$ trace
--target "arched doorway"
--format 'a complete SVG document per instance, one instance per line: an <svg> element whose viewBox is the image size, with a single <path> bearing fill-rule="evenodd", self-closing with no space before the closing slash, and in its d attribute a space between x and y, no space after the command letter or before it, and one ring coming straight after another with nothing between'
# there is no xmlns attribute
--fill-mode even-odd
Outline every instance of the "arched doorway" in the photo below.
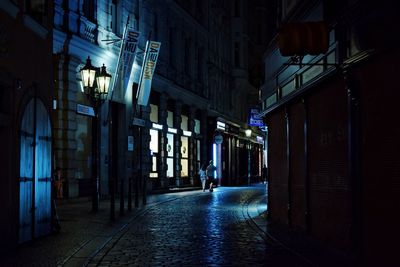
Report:
<svg viewBox="0 0 400 267"><path fill-rule="evenodd" d="M20 194L19 207L19 244L37 237L50 233L51 227L51 128L49 115L42 101L37 98L33 98L28 103L23 114L20 130L20 165L19 190Z"/></svg>

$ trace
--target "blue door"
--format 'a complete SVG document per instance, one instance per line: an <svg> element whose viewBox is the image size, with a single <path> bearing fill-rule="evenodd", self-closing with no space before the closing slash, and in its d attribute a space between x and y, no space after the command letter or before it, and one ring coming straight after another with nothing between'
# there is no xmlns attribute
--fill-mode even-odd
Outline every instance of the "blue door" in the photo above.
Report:
<svg viewBox="0 0 400 267"><path fill-rule="evenodd" d="M48 113L42 101L34 97L28 104L25 109L21 125L20 136L20 174L19 181L20 189L19 218L19 243L25 242L37 237L50 233L51 229L51 127Z"/></svg>

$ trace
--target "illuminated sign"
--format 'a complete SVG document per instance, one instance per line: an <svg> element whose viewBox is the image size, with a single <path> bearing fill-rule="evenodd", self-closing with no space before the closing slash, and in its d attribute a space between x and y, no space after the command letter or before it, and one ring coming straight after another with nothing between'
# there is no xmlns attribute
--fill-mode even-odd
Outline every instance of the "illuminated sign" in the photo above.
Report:
<svg viewBox="0 0 400 267"><path fill-rule="evenodd" d="M163 125L158 124L154 123L153 122L152 127L155 129L162 130L163 129Z"/></svg>
<svg viewBox="0 0 400 267"><path fill-rule="evenodd" d="M217 129L225 130L226 124L222 122L218 121L217 122Z"/></svg>
<svg viewBox="0 0 400 267"><path fill-rule="evenodd" d="M188 136L188 137L192 136L192 132L183 130L183 134L184 136Z"/></svg>
<svg viewBox="0 0 400 267"><path fill-rule="evenodd" d="M177 129L173 128L169 128L168 126L168 132L173 133L177 134L175 133L177 133Z"/></svg>
<svg viewBox="0 0 400 267"><path fill-rule="evenodd" d="M259 115L259 109L257 108L250 108L248 124L250 126L264 126L264 124L263 120Z"/></svg>

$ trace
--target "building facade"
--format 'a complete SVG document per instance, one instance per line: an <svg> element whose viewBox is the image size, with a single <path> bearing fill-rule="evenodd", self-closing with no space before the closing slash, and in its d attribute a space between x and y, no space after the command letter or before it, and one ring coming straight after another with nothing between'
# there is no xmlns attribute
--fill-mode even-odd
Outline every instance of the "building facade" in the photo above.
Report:
<svg viewBox="0 0 400 267"><path fill-rule="evenodd" d="M2 152L0 153L1 169L0 207L2 211L0 218L1 227L0 232L0 250L7 247L13 247L19 244L51 233L51 181L52 159L51 151L52 147L52 127L53 121L51 117L53 105L52 55L52 32L53 10L51 1L1 1L0 8L0 132Z"/></svg>
<svg viewBox="0 0 400 267"><path fill-rule="evenodd" d="M200 182L197 174L201 164L213 158L217 165L219 177L223 184L238 184L240 174L248 171L248 165L240 166L239 154L247 154L254 145L255 171L250 171L255 177L260 175L262 156L262 141L257 142L256 136L262 134L255 128L250 138L245 137L244 131L247 127L247 109L250 92L257 94L257 89L247 81L248 48L246 44L246 28L238 28L233 19L235 8L232 1L102 1L86 0L66 3L66 1L55 1L54 34L54 44L53 49L56 78L55 93L58 103L54 128L54 144L55 164L63 170L65 197L87 196L96 187L100 195L107 196L112 192L125 193L132 187L137 188L133 193L139 198L154 190L185 186L198 186ZM93 157L92 127L91 104L81 91L79 71L88 55L96 66L106 65L108 71L115 77L120 43L109 44L104 40L120 39L129 16L129 27L140 32L138 50L132 72L133 87L123 91L118 85L99 109L99 156L97 161ZM162 43L153 79L149 103L147 106L137 106L134 99L139 79L145 45L148 39ZM224 132L223 144L215 144L214 137L217 132ZM93 179L93 161L98 162L99 179ZM231 125L230 130L217 129L217 121ZM239 36L240 46L234 53L235 44L233 36ZM236 1L239 9L248 5L245 1ZM239 63L234 67L234 55ZM250 142L247 151L244 142Z"/></svg>
<svg viewBox="0 0 400 267"><path fill-rule="evenodd" d="M398 146L399 127L394 124L398 91L398 84L394 76L398 68L390 63L396 61L399 55L398 42L398 30L391 27L395 22L394 1L384 1L378 4L371 1L337 1L331 3L327 1L270 1L271 18L276 31L271 37L271 42L264 55L265 69L265 81L262 88L262 113L268 126L269 156L269 214L270 220L304 232L324 243L351 255L360 266L390 265L393 261L395 253L391 246L396 238L398 220L393 218L393 211L399 207L398 194L399 163L397 155L392 148ZM326 38L320 39L324 34L324 30L314 32L305 22L323 22L327 27ZM314 53L312 49L319 41L327 41L326 49L321 53ZM284 26L294 22L298 23L292 29L288 37L283 35ZM296 37L290 46L282 46L283 41ZM301 31L300 27L309 27L310 38L305 38L306 31ZM295 52L285 54L288 49Z"/></svg>

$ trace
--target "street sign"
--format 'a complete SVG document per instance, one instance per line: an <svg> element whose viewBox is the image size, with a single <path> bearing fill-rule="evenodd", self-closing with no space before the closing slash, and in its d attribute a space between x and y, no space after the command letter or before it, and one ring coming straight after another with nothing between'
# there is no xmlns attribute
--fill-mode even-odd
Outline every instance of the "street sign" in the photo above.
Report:
<svg viewBox="0 0 400 267"><path fill-rule="evenodd" d="M79 104L77 104L77 107L76 112L79 114L90 116L94 117L95 115L93 107Z"/></svg>
<svg viewBox="0 0 400 267"><path fill-rule="evenodd" d="M145 125L145 123L146 121L142 119L138 118L135 117L133 120L132 124L138 126L144 127Z"/></svg>

